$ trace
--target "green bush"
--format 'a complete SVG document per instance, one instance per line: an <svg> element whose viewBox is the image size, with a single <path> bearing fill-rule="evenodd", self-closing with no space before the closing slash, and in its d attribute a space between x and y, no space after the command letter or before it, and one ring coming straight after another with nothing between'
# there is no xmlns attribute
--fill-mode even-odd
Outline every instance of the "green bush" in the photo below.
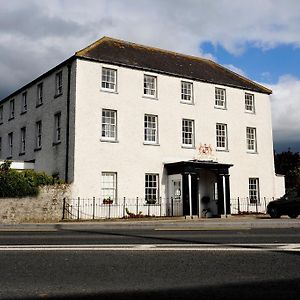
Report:
<svg viewBox="0 0 300 300"><path fill-rule="evenodd" d="M38 173L34 171L30 170L22 171L18 171L10 169L11 162L7 161L0 166L0 197L16 197L35 196L38 194L40 186L58 184L63 182L55 178L44 173Z"/></svg>

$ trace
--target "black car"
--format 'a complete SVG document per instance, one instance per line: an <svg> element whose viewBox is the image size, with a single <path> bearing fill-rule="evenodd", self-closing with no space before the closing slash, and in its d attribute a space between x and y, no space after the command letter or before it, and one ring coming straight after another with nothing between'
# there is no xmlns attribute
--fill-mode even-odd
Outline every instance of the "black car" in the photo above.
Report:
<svg viewBox="0 0 300 300"><path fill-rule="evenodd" d="M300 190L292 192L291 192L276 200L270 202L267 207L267 212L271 217L272 218L279 218L283 215L287 215L291 218L297 218L300 213Z"/></svg>

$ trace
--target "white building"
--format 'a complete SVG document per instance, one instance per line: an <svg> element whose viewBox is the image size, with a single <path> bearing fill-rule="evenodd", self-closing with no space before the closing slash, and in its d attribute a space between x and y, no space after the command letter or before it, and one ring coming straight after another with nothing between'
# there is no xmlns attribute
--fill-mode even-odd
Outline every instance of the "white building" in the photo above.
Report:
<svg viewBox="0 0 300 300"><path fill-rule="evenodd" d="M160 202L165 213L171 198L180 205L182 214L200 214L207 207L216 215L230 212L230 200L239 197L240 201L247 201L248 206L260 206L263 200L281 196L284 192L284 178L275 175L274 166L270 98L272 91L209 60L190 56L104 37L97 41L10 95L0 102L0 159L22 160L26 162L34 162L35 169L57 176L71 183L73 197L112 198L114 206L124 197L145 199L149 202ZM228 203L224 211L224 202Z"/></svg>

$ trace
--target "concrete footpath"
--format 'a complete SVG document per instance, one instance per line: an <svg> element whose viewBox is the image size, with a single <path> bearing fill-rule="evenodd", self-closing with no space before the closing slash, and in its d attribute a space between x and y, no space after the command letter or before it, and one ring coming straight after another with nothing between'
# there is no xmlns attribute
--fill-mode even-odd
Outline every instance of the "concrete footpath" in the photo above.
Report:
<svg viewBox="0 0 300 300"><path fill-rule="evenodd" d="M285 217L278 219L272 219L266 216L231 216L227 218L221 218L201 219L197 218L191 219L186 219L183 217L163 218L127 219L103 220L91 221L82 221L51 223L34 223L12 224L0 224L0 231L45 231L74 230L79 229L77 230L89 229L93 230L102 229L132 229L167 230L234 230L241 229L264 228L300 228L300 218L292 219Z"/></svg>

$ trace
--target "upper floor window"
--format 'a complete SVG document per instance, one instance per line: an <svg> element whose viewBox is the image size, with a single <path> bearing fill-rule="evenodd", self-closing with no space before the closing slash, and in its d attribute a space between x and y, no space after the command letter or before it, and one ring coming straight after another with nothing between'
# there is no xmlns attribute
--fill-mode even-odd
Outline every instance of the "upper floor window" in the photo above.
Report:
<svg viewBox="0 0 300 300"><path fill-rule="evenodd" d="M110 200L115 203L117 202L117 173L113 172L102 172L101 177L101 195L103 200Z"/></svg>
<svg viewBox="0 0 300 300"><path fill-rule="evenodd" d="M37 86L37 99L36 106L39 106L43 104L43 83L39 83Z"/></svg>
<svg viewBox="0 0 300 300"><path fill-rule="evenodd" d="M246 130L247 149L250 152L257 152L256 132L256 128L251 127L247 127Z"/></svg>
<svg viewBox="0 0 300 300"><path fill-rule="evenodd" d="M192 103L193 101L193 84L190 82L181 81L181 99L183 102Z"/></svg>
<svg viewBox="0 0 300 300"><path fill-rule="evenodd" d="M9 157L12 157L13 155L13 132L12 132L8 134L8 144L9 150L8 154L9 152Z"/></svg>
<svg viewBox="0 0 300 300"><path fill-rule="evenodd" d="M10 103L9 108L10 108L9 113L9 119L13 119L15 115L15 100L13 99L9 101L11 102Z"/></svg>
<svg viewBox="0 0 300 300"><path fill-rule="evenodd" d="M221 88L215 88L215 107L219 108L226 109L226 90Z"/></svg>
<svg viewBox="0 0 300 300"><path fill-rule="evenodd" d="M22 127L20 133L20 154L24 154L26 149L26 127Z"/></svg>
<svg viewBox="0 0 300 300"><path fill-rule="evenodd" d="M116 92L117 88L117 71L113 69L105 68L103 66L102 71L102 79L101 88L105 90Z"/></svg>
<svg viewBox="0 0 300 300"><path fill-rule="evenodd" d="M41 149L42 145L42 121L38 121L37 123L36 121L36 128L35 145L37 150L40 149Z"/></svg>
<svg viewBox="0 0 300 300"><path fill-rule="evenodd" d="M146 143L153 144L157 144L158 142L158 117L155 115L151 115L145 114L144 119L144 142Z"/></svg>
<svg viewBox="0 0 300 300"><path fill-rule="evenodd" d="M103 109L102 112L102 130L101 137L102 135L102 140L112 141L116 141L117 139L117 112L113 110L105 109Z"/></svg>
<svg viewBox="0 0 300 300"><path fill-rule="evenodd" d="M144 75L144 95L147 96L155 98L157 97L157 77L149 75Z"/></svg>
<svg viewBox="0 0 300 300"><path fill-rule="evenodd" d="M146 203L151 204L155 204L159 199L159 175L157 174L145 174L145 197Z"/></svg>
<svg viewBox="0 0 300 300"><path fill-rule="evenodd" d="M58 96L62 94L63 90L62 75L62 71L61 71L57 73L56 72L55 83L55 87L56 87L55 91L55 95Z"/></svg>
<svg viewBox="0 0 300 300"><path fill-rule="evenodd" d="M21 109L21 113L26 113L27 111L27 92L24 92L22 95L22 101L21 106L22 104Z"/></svg>
<svg viewBox="0 0 300 300"><path fill-rule="evenodd" d="M259 179L257 178L249 178L249 196L250 204L255 204L260 202L259 191Z"/></svg>
<svg viewBox="0 0 300 300"><path fill-rule="evenodd" d="M187 119L183 119L182 122L182 145L188 147L194 147L194 120Z"/></svg>
<svg viewBox="0 0 300 300"><path fill-rule="evenodd" d="M227 134L227 126L226 124L222 124L218 123L217 125L216 123L216 148L219 150L226 150L228 149Z"/></svg>
<svg viewBox="0 0 300 300"><path fill-rule="evenodd" d="M255 111L254 99L254 95L253 94L245 93L245 111L248 112L254 113Z"/></svg>
<svg viewBox="0 0 300 300"><path fill-rule="evenodd" d="M55 125L54 130L54 143L58 143L61 142L61 112L59 112L54 115L54 124L55 122L54 127Z"/></svg>
<svg viewBox="0 0 300 300"><path fill-rule="evenodd" d="M3 105L1 105L0 108L0 124L4 123L3 122Z"/></svg>

